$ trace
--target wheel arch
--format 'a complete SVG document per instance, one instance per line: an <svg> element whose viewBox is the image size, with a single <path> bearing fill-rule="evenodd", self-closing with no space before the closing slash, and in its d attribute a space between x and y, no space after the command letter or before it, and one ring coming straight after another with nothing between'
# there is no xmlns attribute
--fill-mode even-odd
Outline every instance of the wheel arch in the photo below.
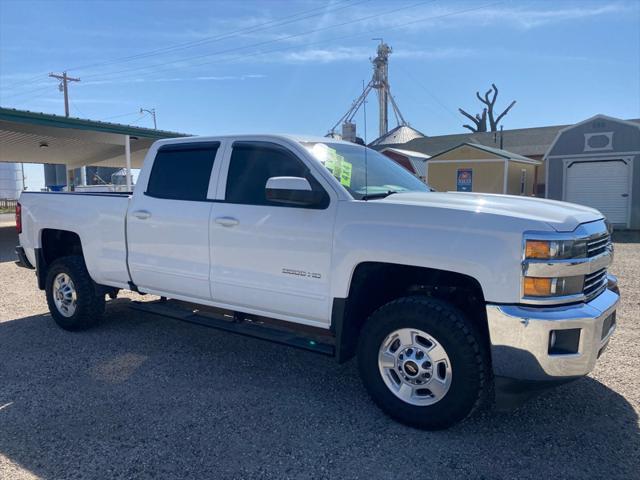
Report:
<svg viewBox="0 0 640 480"><path fill-rule="evenodd" d="M84 258L81 237L75 232L61 229L45 228L39 232L39 243L40 247L35 249L36 263L36 272L39 288L44 291L48 268L53 262L59 258L67 256L76 255Z"/></svg>
<svg viewBox="0 0 640 480"><path fill-rule="evenodd" d="M445 270L382 262L362 262L355 267L350 284L348 298L333 298L331 327L336 337L336 357L341 364L355 355L359 334L368 317L378 308L391 301L404 296L422 295L443 300L455 306L471 319L488 342L488 329L483 290L478 280L468 275Z"/></svg>

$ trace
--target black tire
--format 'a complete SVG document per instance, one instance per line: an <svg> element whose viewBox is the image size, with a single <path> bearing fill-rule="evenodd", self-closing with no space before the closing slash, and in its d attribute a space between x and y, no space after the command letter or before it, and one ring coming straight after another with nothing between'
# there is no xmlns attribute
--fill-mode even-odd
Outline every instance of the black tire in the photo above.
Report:
<svg viewBox="0 0 640 480"><path fill-rule="evenodd" d="M94 283L87 270L82 256L67 256L55 260L48 269L45 285L46 296L49 309L52 316L57 325L66 330L73 331L85 330L94 326L100 321L105 309L105 300L104 295L97 294L94 287ZM76 301L75 312L70 316L63 315L58 309L54 300L54 282L57 276L62 273L68 275L73 282L76 294Z"/></svg>
<svg viewBox="0 0 640 480"><path fill-rule="evenodd" d="M369 317L360 334L358 349L358 364L361 377L367 390L377 405L390 416L407 425L428 430L445 429L466 418L485 403L488 397L489 362L481 335L460 310L445 302L427 297L412 296L395 300L379 308ZM451 381L449 389L440 400L431 405L413 405L396 396L385 383L378 365L379 349L386 337L393 332L403 328L419 329L433 337L445 350L451 362Z"/></svg>

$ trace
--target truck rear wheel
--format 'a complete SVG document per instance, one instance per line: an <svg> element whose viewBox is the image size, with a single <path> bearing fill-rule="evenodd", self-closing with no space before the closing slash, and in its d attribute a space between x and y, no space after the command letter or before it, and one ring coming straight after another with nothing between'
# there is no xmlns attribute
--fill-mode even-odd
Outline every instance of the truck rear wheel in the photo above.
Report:
<svg viewBox="0 0 640 480"><path fill-rule="evenodd" d="M50 312L55 322L63 329L73 331L83 330L91 327L98 323L105 309L105 300L104 295L96 294L93 282L87 270L82 257L78 256L67 256L54 261L48 270L45 287L47 301Z"/></svg>
<svg viewBox="0 0 640 480"><path fill-rule="evenodd" d="M483 354L481 337L461 312L445 302L433 298L415 296L397 299L381 307L373 313L364 326L360 336L358 348L358 361L360 373L366 388L377 405L390 416L407 425L430 430L446 428L464 419L482 404L487 394L488 362Z"/></svg>

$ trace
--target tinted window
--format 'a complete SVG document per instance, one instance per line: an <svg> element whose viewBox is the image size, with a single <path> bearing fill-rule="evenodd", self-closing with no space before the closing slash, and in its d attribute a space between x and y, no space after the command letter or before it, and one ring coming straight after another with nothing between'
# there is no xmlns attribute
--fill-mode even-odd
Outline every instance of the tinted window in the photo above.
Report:
<svg viewBox="0 0 640 480"><path fill-rule="evenodd" d="M287 150L274 144L259 142L236 142L234 144L228 173L226 189L226 201L233 203L259 205L282 205L266 199L265 185L270 177L285 176L302 177L308 180L313 190L320 191L326 194L316 179L312 176L304 163ZM326 200L321 207L327 206L329 199L327 195Z"/></svg>
<svg viewBox="0 0 640 480"><path fill-rule="evenodd" d="M207 195L209 181L215 157L219 144L208 143L195 145L173 145L160 148L154 161L147 188L146 194L160 198L187 200L205 200Z"/></svg>

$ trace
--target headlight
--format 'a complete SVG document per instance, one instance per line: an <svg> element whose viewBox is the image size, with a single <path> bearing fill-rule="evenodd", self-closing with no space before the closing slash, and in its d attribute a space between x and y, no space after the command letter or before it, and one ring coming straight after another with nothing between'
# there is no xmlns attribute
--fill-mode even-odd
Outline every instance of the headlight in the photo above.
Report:
<svg viewBox="0 0 640 480"><path fill-rule="evenodd" d="M525 250L525 259L540 259L551 260L577 258L585 258L587 251L586 240L555 240L551 241L533 240L527 240Z"/></svg>
<svg viewBox="0 0 640 480"><path fill-rule="evenodd" d="M584 280L584 276L573 276L569 277L557 278L527 277L523 277L523 290L524 296L531 297L548 297L574 295L582 292Z"/></svg>

